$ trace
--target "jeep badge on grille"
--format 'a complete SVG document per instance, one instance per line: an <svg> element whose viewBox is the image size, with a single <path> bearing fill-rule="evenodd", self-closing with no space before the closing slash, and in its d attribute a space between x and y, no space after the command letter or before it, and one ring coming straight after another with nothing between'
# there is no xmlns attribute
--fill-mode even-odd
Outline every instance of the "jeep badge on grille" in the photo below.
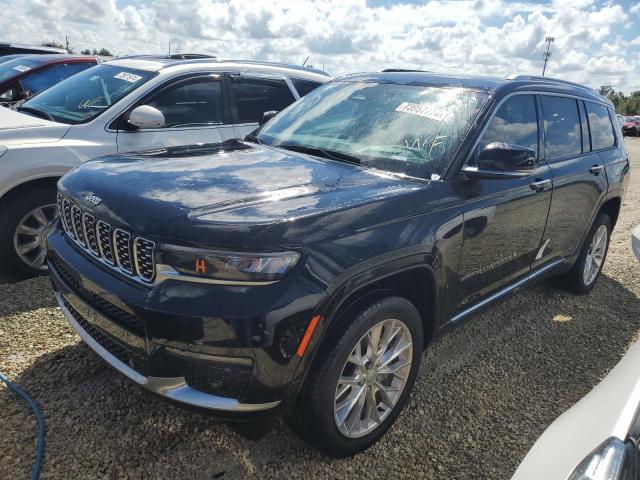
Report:
<svg viewBox="0 0 640 480"><path fill-rule="evenodd" d="M92 193L91 193L86 196L86 201L90 204L94 206L95 206L99 205L102 201L102 199L94 194Z"/></svg>

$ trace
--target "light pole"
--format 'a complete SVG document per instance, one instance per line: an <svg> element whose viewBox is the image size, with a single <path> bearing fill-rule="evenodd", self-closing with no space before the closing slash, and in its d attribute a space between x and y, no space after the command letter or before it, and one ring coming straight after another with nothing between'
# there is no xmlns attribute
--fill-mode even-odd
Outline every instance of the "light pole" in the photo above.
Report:
<svg viewBox="0 0 640 480"><path fill-rule="evenodd" d="M556 38L548 36L544 39L547 43L547 47L546 51L543 55L544 59L544 64L542 74L543 77L545 75L547 62L550 56L551 56L550 49L550 44L554 42Z"/></svg>

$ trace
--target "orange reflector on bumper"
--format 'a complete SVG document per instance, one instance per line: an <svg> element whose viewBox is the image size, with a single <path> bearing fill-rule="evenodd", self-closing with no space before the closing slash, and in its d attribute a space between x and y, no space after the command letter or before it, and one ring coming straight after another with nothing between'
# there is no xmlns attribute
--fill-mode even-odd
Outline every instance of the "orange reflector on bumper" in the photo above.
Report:
<svg viewBox="0 0 640 480"><path fill-rule="evenodd" d="M311 320L300 343L296 352L296 354L299 358L303 356L310 341L314 331L319 323L320 316L314 316Z"/></svg>

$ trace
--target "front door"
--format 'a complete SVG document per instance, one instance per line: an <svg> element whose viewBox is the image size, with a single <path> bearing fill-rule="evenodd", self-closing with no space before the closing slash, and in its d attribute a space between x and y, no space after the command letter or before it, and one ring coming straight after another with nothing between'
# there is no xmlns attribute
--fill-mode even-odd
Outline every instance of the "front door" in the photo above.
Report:
<svg viewBox="0 0 640 480"><path fill-rule="evenodd" d="M551 201L551 182L550 169L540 157L538 108L535 95L518 94L507 98L500 106L483 134L469 163L473 163L482 149L492 142L502 142L531 148L536 151L535 168L528 176L522 178L464 179L457 187L467 199L464 209L463 241L458 269L458 283L455 289L457 311L464 310L474 303L520 277L527 275L539 249Z"/></svg>
<svg viewBox="0 0 640 480"><path fill-rule="evenodd" d="M201 143L214 143L236 138L233 126L226 120L222 76L209 74L178 81L161 89L143 102L161 111L165 118L165 125L161 128L130 130L119 128L117 136L118 153Z"/></svg>

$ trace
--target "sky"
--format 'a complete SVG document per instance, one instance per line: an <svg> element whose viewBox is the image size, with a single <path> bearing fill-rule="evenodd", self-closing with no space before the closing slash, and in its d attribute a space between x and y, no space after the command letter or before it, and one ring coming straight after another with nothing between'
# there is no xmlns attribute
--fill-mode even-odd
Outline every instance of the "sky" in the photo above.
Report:
<svg viewBox="0 0 640 480"><path fill-rule="evenodd" d="M468 73L503 77L512 74L540 75L542 71L546 36L554 37L546 75L584 83L593 87L608 85L627 93L640 89L640 1L561 0L542 2L491 0L434 0L430 1L354 0L189 0L0 0L0 41L35 43L52 40L63 43L66 35L75 50L106 47L115 54L166 53L170 41L174 52L208 53L223 58L266 60L300 64L305 61L336 76L353 72L376 71L386 68L410 68L457 74Z"/></svg>

